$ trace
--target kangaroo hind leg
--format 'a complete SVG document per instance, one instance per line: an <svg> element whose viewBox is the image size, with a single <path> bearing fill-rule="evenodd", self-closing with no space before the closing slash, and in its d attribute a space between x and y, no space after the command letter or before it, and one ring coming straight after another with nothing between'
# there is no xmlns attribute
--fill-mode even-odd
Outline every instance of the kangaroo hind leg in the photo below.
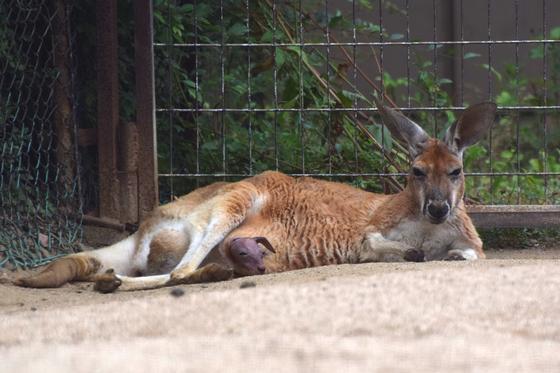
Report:
<svg viewBox="0 0 560 373"><path fill-rule="evenodd" d="M240 182L227 186L230 188L222 194L215 196L193 213L190 229L190 239L189 249L171 274L171 279L176 280L186 277L197 269L212 249L218 245L232 230L236 228L249 216L259 213L266 201L266 196L258 192L254 185L244 182Z"/></svg>

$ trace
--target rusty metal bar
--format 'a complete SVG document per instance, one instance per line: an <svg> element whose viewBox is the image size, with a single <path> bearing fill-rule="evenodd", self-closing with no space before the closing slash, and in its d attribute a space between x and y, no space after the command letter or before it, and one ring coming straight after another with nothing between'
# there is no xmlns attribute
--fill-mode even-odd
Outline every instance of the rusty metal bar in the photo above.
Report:
<svg viewBox="0 0 560 373"><path fill-rule="evenodd" d="M103 218L120 219L119 193L119 185L117 177L117 128L119 121L118 63L117 16L117 3L111 0L100 0L96 4L97 54L97 96L98 142L99 186L99 215Z"/></svg>
<svg viewBox="0 0 560 373"><path fill-rule="evenodd" d="M554 205L494 205L480 206L468 206L467 210L476 227L481 228L535 228L560 227L560 206Z"/></svg>
<svg viewBox="0 0 560 373"><path fill-rule="evenodd" d="M136 123L138 128L139 146L138 161L140 166L138 170L138 192L139 198L138 205L140 221L158 205L157 162L156 131L155 122L154 70L153 41L153 16L151 0L135 0L134 5L135 39L135 62L136 84Z"/></svg>
<svg viewBox="0 0 560 373"><path fill-rule="evenodd" d="M84 225L89 225L113 229L121 232L125 231L126 227L125 224L121 223L117 220L108 218L101 218L90 215L84 215L81 220Z"/></svg>

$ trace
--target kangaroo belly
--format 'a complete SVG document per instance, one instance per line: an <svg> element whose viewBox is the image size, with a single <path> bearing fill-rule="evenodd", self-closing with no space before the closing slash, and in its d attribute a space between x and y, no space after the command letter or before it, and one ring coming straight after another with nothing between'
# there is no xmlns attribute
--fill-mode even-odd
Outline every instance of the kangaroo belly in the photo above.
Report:
<svg viewBox="0 0 560 373"><path fill-rule="evenodd" d="M148 258L146 271L145 275L151 275L169 273L179 262L187 250L190 240L188 235L186 232L177 230L164 230L157 234L151 241Z"/></svg>

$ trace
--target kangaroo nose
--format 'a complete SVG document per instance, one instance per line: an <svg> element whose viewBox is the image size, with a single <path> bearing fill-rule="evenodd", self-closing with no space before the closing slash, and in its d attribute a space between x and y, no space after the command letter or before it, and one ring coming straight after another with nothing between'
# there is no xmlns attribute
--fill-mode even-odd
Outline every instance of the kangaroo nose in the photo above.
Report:
<svg viewBox="0 0 560 373"><path fill-rule="evenodd" d="M441 219L445 217L446 217L449 212L450 209L448 204L447 201L431 201L428 205L428 212L430 216L437 219Z"/></svg>
<svg viewBox="0 0 560 373"><path fill-rule="evenodd" d="M265 268L264 266L260 266L257 268L258 270L261 274L265 272Z"/></svg>

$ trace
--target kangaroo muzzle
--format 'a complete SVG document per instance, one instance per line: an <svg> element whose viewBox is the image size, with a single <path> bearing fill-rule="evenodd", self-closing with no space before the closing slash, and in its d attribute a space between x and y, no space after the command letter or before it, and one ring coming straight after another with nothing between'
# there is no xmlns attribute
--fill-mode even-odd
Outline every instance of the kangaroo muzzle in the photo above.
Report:
<svg viewBox="0 0 560 373"><path fill-rule="evenodd" d="M425 215L427 215L431 223L438 224L442 223L446 220L450 213L450 207L449 203L445 200L428 200L425 210Z"/></svg>

